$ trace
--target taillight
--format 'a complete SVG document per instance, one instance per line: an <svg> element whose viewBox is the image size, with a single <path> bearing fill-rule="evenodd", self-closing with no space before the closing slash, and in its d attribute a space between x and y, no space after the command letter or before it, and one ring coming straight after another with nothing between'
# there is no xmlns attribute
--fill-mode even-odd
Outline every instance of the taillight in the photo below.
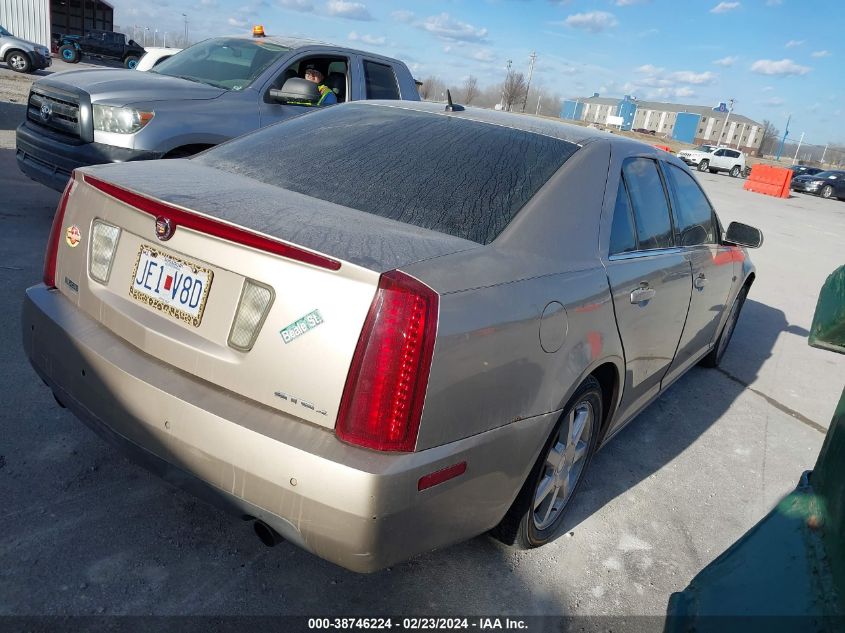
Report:
<svg viewBox="0 0 845 633"><path fill-rule="evenodd" d="M71 174L62 195L54 216L52 225L46 248L45 254L43 274L43 282L49 288L56 288L55 275L56 277L57 252L61 237L65 212L68 200L75 181L74 174Z"/></svg>
<svg viewBox="0 0 845 633"><path fill-rule="evenodd" d="M439 301L437 293L414 278L396 270L382 275L356 347L341 401L336 429L337 436L343 441L381 451L414 451L427 387L437 328Z"/></svg>

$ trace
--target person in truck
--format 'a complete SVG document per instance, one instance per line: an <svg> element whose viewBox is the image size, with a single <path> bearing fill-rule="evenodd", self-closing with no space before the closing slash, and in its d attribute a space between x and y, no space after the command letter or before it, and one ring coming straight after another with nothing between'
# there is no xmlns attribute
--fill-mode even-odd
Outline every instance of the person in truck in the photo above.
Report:
<svg viewBox="0 0 845 633"><path fill-rule="evenodd" d="M317 103L313 105L322 106L336 104L337 102L337 97L331 88L323 84L324 77L322 72L310 65L305 72L305 79L316 83L321 96Z"/></svg>

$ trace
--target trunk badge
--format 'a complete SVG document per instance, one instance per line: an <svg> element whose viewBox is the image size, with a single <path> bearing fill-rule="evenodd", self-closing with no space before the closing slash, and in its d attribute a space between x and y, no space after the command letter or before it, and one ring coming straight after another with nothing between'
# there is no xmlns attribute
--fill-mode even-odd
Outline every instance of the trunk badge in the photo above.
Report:
<svg viewBox="0 0 845 633"><path fill-rule="evenodd" d="M175 227L170 219L162 216L156 217L155 226L155 232L158 239L162 241L166 241L170 239L174 233Z"/></svg>

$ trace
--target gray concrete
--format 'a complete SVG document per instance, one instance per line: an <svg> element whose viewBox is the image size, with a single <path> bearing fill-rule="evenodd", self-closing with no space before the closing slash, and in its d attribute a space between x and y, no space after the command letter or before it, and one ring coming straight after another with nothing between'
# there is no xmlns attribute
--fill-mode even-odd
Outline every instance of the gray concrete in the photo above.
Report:
<svg viewBox="0 0 845 633"><path fill-rule="evenodd" d="M269 551L253 536L251 527L173 489L125 460L58 405L28 365L21 350L18 313L24 288L40 280L43 249L58 195L20 176L0 116L0 222L0 361L5 391L0 421L0 614L448 614L662 614L670 593L682 589L698 571L754 525L815 461L823 436L845 378L845 358L808 348L806 338L818 290L826 275L842 262L842 239L845 234L845 204L800 196L781 201L741 190L743 181L707 174L700 178L726 222L735 219L759 225L767 235L764 247L753 254L759 272L722 371L693 369L596 456L569 519L567 535L539 550L517 553L484 536L370 576L353 575L285 543Z"/></svg>

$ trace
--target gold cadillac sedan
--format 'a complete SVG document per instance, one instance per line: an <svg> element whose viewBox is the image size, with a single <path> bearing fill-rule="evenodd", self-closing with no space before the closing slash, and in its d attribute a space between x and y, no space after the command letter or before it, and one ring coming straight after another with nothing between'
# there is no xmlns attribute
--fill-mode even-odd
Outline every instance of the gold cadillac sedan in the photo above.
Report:
<svg viewBox="0 0 845 633"><path fill-rule="evenodd" d="M28 289L22 310L24 345L32 365L61 403L104 437L165 478L250 519L265 544L283 539L354 571L368 572L489 531L507 543L532 548L553 540L593 453L691 366L719 364L755 275L744 247L760 246L760 231L734 222L725 230L692 173L677 157L639 142L563 123L485 110L393 101L345 104L296 118L228 142L191 159L86 167L73 173L57 209L46 253L43 283Z"/></svg>

